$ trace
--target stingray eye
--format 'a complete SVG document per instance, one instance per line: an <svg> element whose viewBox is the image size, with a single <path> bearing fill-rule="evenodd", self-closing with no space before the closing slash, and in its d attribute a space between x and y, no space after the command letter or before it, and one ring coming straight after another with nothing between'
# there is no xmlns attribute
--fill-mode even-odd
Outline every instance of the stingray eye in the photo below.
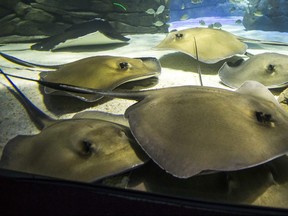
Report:
<svg viewBox="0 0 288 216"><path fill-rule="evenodd" d="M176 35L175 33L176 39L182 39L183 38L183 34L181 33L177 33Z"/></svg>
<svg viewBox="0 0 288 216"><path fill-rule="evenodd" d="M266 72L272 74L275 70L275 65L271 64L269 64L266 69Z"/></svg>
<svg viewBox="0 0 288 216"><path fill-rule="evenodd" d="M86 140L85 140L83 141L82 142L82 153L85 155L91 155L95 150L92 143L90 141Z"/></svg>
<svg viewBox="0 0 288 216"><path fill-rule="evenodd" d="M129 64L126 62L123 62L119 63L119 66L121 70L127 70L129 68Z"/></svg>
<svg viewBox="0 0 288 216"><path fill-rule="evenodd" d="M272 115L270 114L264 114L266 113L256 111L255 113L257 121L264 124L265 125L270 126L274 126L274 121L273 123Z"/></svg>

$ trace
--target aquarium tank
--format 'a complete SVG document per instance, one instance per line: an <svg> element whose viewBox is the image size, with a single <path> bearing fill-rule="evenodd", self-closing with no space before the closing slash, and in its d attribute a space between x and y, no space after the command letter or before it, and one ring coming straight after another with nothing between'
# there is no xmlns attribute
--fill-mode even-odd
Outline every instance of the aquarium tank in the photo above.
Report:
<svg viewBox="0 0 288 216"><path fill-rule="evenodd" d="M24 210L31 213L41 209L35 202L53 205L61 198L81 194L82 203L96 194L101 213L114 213L121 208L124 213L142 213L135 210L140 201L145 203L148 214L151 203L163 213L173 208L175 212L198 210L215 213L270 213L287 214L288 202L288 102L288 5L287 0L0 0L0 162L1 198L6 200L8 212L13 213ZM67 205L66 210L82 209L75 201L73 205ZM128 199L135 207L126 208ZM47 207L47 211L58 213L55 209ZM51 196L55 203L46 200ZM22 200L26 200L28 205L22 205ZM57 190L58 196L50 195ZM15 206L10 208L12 202Z"/></svg>

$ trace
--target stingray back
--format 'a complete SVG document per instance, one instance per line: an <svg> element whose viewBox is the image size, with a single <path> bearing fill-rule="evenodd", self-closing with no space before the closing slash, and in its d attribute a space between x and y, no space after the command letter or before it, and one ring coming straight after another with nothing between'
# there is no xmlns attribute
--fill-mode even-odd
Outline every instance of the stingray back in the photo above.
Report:
<svg viewBox="0 0 288 216"><path fill-rule="evenodd" d="M287 131L288 127L287 120L287 115L281 110L274 103L251 96L219 89L218 90L206 88L180 88L171 92L162 92L158 95L153 97L148 97L143 101L135 105L128 109L126 115L128 118L132 133L136 139L149 156L160 166L170 173L178 177L186 178L197 174L203 171L214 170L237 170L261 164L287 152L288 148L287 142L288 138ZM257 112L272 115L272 122L262 122L257 117Z"/></svg>

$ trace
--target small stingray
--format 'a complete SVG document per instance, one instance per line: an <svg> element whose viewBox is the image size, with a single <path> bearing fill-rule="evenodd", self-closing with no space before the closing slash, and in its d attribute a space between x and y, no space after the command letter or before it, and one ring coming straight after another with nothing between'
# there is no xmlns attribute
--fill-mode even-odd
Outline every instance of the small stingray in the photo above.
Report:
<svg viewBox="0 0 288 216"><path fill-rule="evenodd" d="M98 93L106 96L137 100L139 102L131 106L126 110L125 115L128 120L131 131L137 141L154 162L168 172L177 177L186 178L205 172L224 171L235 171L259 165L288 153L288 115L280 106L270 91L263 85L255 81L247 81L236 91L207 87L186 86L166 88L155 90L135 92L113 92L80 88L64 85L33 80L41 84L55 87L89 94Z"/></svg>
<svg viewBox="0 0 288 216"><path fill-rule="evenodd" d="M46 38L35 44L31 46L31 49L36 50L44 51L53 50L74 46L87 45L98 45L116 43L121 43L129 41L130 39L123 36L119 33L112 27L108 21L101 19L97 18L92 20L74 25L63 32L53 36ZM90 36L92 40L88 40L88 36Z"/></svg>
<svg viewBox="0 0 288 216"><path fill-rule="evenodd" d="M152 57L134 58L110 56L97 56L86 58L73 62L58 66L55 66L56 70L48 72L41 72L41 79L46 81L66 84L71 85L75 85L87 88L91 88L107 90L111 90L125 83L159 76L161 70L161 66L158 60ZM55 89L45 88L44 91L48 94L56 94L72 96L84 101L93 102L102 98L104 96L98 95L92 95L72 93L71 92L55 91ZM3 53L0 53L5 59L21 65L32 67L37 66L45 67L46 66L33 64L16 58Z"/></svg>
<svg viewBox="0 0 288 216"><path fill-rule="evenodd" d="M245 54L247 47L247 45L238 40L237 37L230 33L220 29L200 28L192 28L184 30L170 32L166 37L156 48L163 49L170 49L182 52L187 54L191 56L196 59L196 52L195 45L193 40L194 36L197 42L199 61L210 64L215 63L219 61L233 56L237 54Z"/></svg>
<svg viewBox="0 0 288 216"><path fill-rule="evenodd" d="M254 80L260 82L268 88L277 88L284 87L288 85L288 56L286 55L275 53L262 53L264 54L259 54L251 57L247 60L242 62L240 65L234 66L229 66L229 63L226 62L219 70L219 75L222 82L226 85L233 88L238 88L244 81L249 80Z"/></svg>
<svg viewBox="0 0 288 216"><path fill-rule="evenodd" d="M105 177L117 174L136 167L143 164L148 158L146 155L136 143L128 128L124 126L107 121L92 119L77 119L53 120L38 109L28 100L10 80L7 80L12 84L19 94L18 96L13 90L10 90L23 104L38 127L43 130L39 134L30 136L18 135L7 143L4 148L0 163L0 167L2 168L25 172L34 174L85 182L92 182Z"/></svg>

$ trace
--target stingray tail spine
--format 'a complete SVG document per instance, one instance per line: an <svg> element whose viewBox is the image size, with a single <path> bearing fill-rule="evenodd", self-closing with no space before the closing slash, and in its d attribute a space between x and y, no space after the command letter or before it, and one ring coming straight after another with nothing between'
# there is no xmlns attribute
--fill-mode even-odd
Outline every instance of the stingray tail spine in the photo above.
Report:
<svg viewBox="0 0 288 216"><path fill-rule="evenodd" d="M262 40L247 38L239 36L236 36L239 40L245 43L264 44L268 45L281 46L288 46L288 43L277 41L272 41Z"/></svg>
<svg viewBox="0 0 288 216"><path fill-rule="evenodd" d="M24 66L31 68L40 67L44 68L55 69L59 68L59 65L44 65L33 63L28 62L15 57L4 53L2 52L0 52L0 55L7 60L16 64Z"/></svg>
<svg viewBox="0 0 288 216"><path fill-rule="evenodd" d="M8 89L21 103L25 108L28 113L38 129L42 129L55 121L55 120L50 117L43 112L30 101L21 91L13 82L8 76L8 74L4 73L2 69L0 69L0 72L13 87L15 90L8 88Z"/></svg>
<svg viewBox="0 0 288 216"><path fill-rule="evenodd" d="M199 77L200 85L203 86L202 75L200 66L199 61L198 50L195 36L194 38L195 51L196 55L197 65L197 69Z"/></svg>
<svg viewBox="0 0 288 216"><path fill-rule="evenodd" d="M19 76L5 73L0 69L0 71L3 75L26 80L36 82L46 87L51 88L62 91L66 91L71 92L85 94L101 94L99 95L115 98L120 98L125 99L134 100L138 101L144 99L147 95L147 91L113 91L98 89L94 89L77 86L65 84L63 83L55 83L42 80L33 79Z"/></svg>

